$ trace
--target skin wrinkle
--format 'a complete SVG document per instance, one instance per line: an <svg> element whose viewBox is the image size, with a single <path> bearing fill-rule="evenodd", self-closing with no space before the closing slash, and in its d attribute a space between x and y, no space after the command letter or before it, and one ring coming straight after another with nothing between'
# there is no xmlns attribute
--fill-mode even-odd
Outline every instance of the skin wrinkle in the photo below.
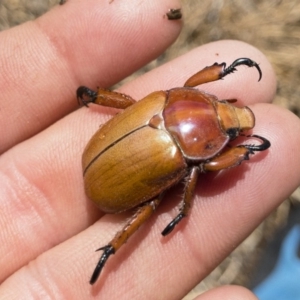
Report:
<svg viewBox="0 0 300 300"><path fill-rule="evenodd" d="M63 73L68 74L68 78L70 82L78 83L79 81L77 74L76 69L77 64L74 64L71 60L72 57L69 58L68 51L64 50L69 48L68 47L65 43L58 43L58 41L55 34L54 36L44 27L42 21L41 23L38 18L35 23L34 22L35 26L40 32L43 36L47 42L47 48L50 49L53 54L51 57L56 61L60 62L60 73L63 69ZM72 90L72 85L65 84L66 89L67 88L69 87L70 91ZM64 42L64 39L60 39L59 42ZM53 72L54 75L57 72ZM54 65L57 66L56 62ZM51 62L53 62L52 58ZM62 62L64 62L63 66Z"/></svg>
<svg viewBox="0 0 300 300"><path fill-rule="evenodd" d="M39 49L39 44L34 43L35 39L33 39L32 44L27 50L19 49L20 56L22 56L22 61L26 62L31 61L29 68L17 67L13 68L14 72L5 72L8 81L9 81L7 86L11 86L12 82L18 82L18 86L15 88L19 91L22 90L27 91L28 78L30 78L31 82L35 83L37 79L40 79L40 73L36 72L36 68L48 69L56 64L55 56L51 55L48 46L43 52L35 49ZM23 134L27 135L29 132L32 124L37 124L45 123L45 119L49 119L45 113L52 105L51 101L45 101L43 106L37 106L32 100L27 92L22 92L22 97L21 99L22 103L26 103L26 114L15 108L9 116L9 123L12 123L13 127L21 123L26 124L18 135ZM31 30L36 28L33 22L28 22L26 26L25 34L33 34L40 37L39 43L43 44L43 37L35 30ZM43 85L47 84L44 80L44 84L34 88L35 95L41 94L42 95L44 91ZM13 101L4 101L8 107L2 108L6 111L10 111L9 107L15 104L15 96L11 96ZM35 56L36 51L44 54L43 56L39 55L40 58L44 58L37 60L31 58ZM56 77L52 76L53 72L49 72L47 79L52 78L56 80ZM17 33L18 33L18 28L11 29ZM18 58L18 51L14 51L15 54ZM50 57L52 59L45 60L46 57ZM2 119L4 123L7 117ZM43 115L43 119L38 117ZM23 35L21 41L23 41L24 37Z"/></svg>
<svg viewBox="0 0 300 300"><path fill-rule="evenodd" d="M55 206L51 205L52 201L49 201L49 197L39 186L39 184L33 184L33 178L28 179L24 172L20 170L19 171L16 163L10 163L9 173L5 174L10 178L9 188L11 191L14 187L18 193L14 193L14 197L8 197L13 206L14 221L10 230L12 232L18 232L17 238L14 234L11 238L15 238L19 242L21 247L26 249L27 256L29 260L33 259L42 251L44 251L52 247L59 242L66 233L61 231L60 223L55 222L56 208ZM38 242L42 246L36 247L32 247ZM18 252L18 246L13 249ZM8 214L9 220L12 212ZM43 234L47 230L47 235ZM39 202L35 200L39 198ZM27 224L25 228L23 224ZM31 234L28 236L28 231ZM5 259L3 256L1 260ZM11 210L9 205L8 209ZM16 258L19 255L15 255Z"/></svg>
<svg viewBox="0 0 300 300"><path fill-rule="evenodd" d="M5 241L2 247L1 252L6 253L10 253L11 257L11 252L15 252L14 257L13 263L8 266L8 270L15 265L19 266L20 260L24 260L23 255L29 259L34 257L35 247L32 247L33 244L32 241L36 240L36 236L34 228L35 228L37 223L39 223L40 217L32 207L28 207L27 204L25 208L22 202L18 202L19 208L14 210L14 221L11 225L8 220L6 224L10 224L8 229L12 234L7 237L9 238L2 237ZM9 242L11 239L15 239L15 246L6 250L5 248L9 247ZM33 231L33 235L30 236L30 239L28 239L27 235L27 231ZM27 249L25 253L21 253L17 250L20 248ZM5 214L10 221L12 213ZM40 242L44 234L41 234L37 240ZM4 262L6 258L1 254L1 261ZM27 224L24 228L24 223ZM18 200L18 197L14 198ZM13 201L15 199L9 199ZM17 235L13 233L18 233Z"/></svg>
<svg viewBox="0 0 300 300"><path fill-rule="evenodd" d="M30 262L30 263L21 269L21 272L27 273L29 275L25 280L31 283L28 288L32 297L32 299L61 299L62 291L58 289L55 289L53 285L52 283L49 285L50 280L51 276L47 276L49 271L50 270L55 267L55 261L50 268L46 270L47 272L43 269L39 268L39 264L38 264L34 262ZM42 277L46 278L45 279L45 281L41 281L38 279ZM54 289L57 292L55 293L54 294ZM54 297L55 295L56 294L56 297Z"/></svg>

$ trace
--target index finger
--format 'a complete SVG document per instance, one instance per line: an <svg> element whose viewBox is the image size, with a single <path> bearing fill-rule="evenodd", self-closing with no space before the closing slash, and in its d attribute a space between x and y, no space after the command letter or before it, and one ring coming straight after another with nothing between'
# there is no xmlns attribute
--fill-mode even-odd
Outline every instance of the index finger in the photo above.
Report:
<svg viewBox="0 0 300 300"><path fill-rule="evenodd" d="M36 20L0 33L0 83L1 93L0 132L1 138L0 153L20 142L34 135L76 108L77 103L74 99L74 92L78 86L83 84L95 86L108 87L131 73L156 57L170 45L176 38L181 28L181 21L172 22L163 17L170 7L179 7L177 0L143 2L137 1L116 1L111 4L107 1L90 0L87 5L87 1L68 1L65 5L56 7L46 14Z"/></svg>

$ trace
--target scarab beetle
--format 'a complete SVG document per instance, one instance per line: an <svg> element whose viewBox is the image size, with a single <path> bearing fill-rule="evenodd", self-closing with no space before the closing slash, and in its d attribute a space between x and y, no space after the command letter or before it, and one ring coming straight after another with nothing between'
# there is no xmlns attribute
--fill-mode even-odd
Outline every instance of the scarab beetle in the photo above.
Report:
<svg viewBox="0 0 300 300"><path fill-rule="evenodd" d="M188 215L199 173L209 171L217 171L238 165L244 160L248 160L250 154L268 149L270 145L268 139L255 135L251 135L262 142L257 145L246 144L228 147L229 142L237 138L241 133L255 127L255 118L253 112L247 107L239 108L231 104L237 100L219 100L214 96L194 88L203 83L218 80L235 71L237 66L242 65L258 69L260 81L262 74L261 69L257 63L248 58L242 58L235 60L227 69L225 63L217 63L205 68L188 79L183 87L154 92L137 102L129 96L100 88L95 92L86 87L79 87L77 91L77 100L87 106L91 103L118 108L125 109L101 127L94 135L84 150L82 161L85 190L87 196L99 206L101 210L107 213L118 213L133 208L137 208L133 216L123 228L108 244L97 250L104 250L90 280L91 284L95 283L109 256L116 252L139 227L143 223L149 218L161 201L165 190L184 179L185 186L182 204L179 214L170 222L162 232L164 236L170 233L183 217Z"/></svg>

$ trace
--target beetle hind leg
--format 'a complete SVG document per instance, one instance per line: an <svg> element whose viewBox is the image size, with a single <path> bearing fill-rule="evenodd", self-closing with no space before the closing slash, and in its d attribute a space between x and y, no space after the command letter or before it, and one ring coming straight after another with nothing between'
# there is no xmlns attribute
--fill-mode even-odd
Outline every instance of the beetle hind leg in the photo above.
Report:
<svg viewBox="0 0 300 300"><path fill-rule="evenodd" d="M185 190L183 200L183 204L180 210L180 212L166 227L162 232L162 235L165 236L171 232L172 232L175 227L183 218L187 216L190 210L194 192L196 185L199 173L200 173L200 169L198 166L194 166L191 170L187 179L186 185L185 186Z"/></svg>
<svg viewBox="0 0 300 300"><path fill-rule="evenodd" d="M163 194L162 194L157 198L147 202L139 208L136 212L120 232L118 232L110 243L96 250L96 251L103 250L103 252L90 279L90 284L94 284L98 278L106 262L111 255L116 253L116 252L121 246L125 244L127 240L131 237L144 222L148 220L157 207L161 201Z"/></svg>

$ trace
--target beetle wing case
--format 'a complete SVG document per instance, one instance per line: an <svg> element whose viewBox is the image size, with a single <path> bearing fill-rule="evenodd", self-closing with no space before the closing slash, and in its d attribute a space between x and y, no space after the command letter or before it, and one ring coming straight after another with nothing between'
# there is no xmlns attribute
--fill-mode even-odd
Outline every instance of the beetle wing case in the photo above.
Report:
<svg viewBox="0 0 300 300"><path fill-rule="evenodd" d="M165 92L155 92L114 117L97 131L85 149L83 157L83 168L86 194L91 199L105 212L114 213L126 210L136 206L154 197L181 179L186 173L186 162L179 149L166 131L154 128L148 125L149 121L155 115L161 113L164 107L166 98Z"/></svg>

